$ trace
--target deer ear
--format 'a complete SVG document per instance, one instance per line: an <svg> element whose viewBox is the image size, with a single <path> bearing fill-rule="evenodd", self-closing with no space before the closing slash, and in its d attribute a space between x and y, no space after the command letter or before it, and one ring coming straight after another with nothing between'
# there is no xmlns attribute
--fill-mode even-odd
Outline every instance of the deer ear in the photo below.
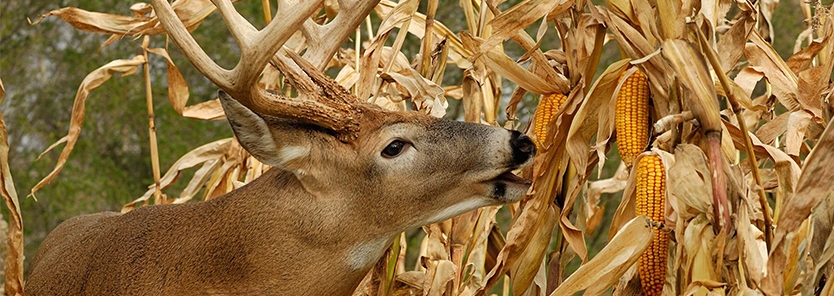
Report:
<svg viewBox="0 0 834 296"><path fill-rule="evenodd" d="M302 168L293 168L292 163L298 163L296 160L306 157L310 151L301 143L288 143L288 141L282 141L280 146L274 137L269 126L264 118L243 105L224 91L219 91L219 97L226 115L235 135L243 147L258 160L273 167L278 167L287 170L292 171L297 174L303 172Z"/></svg>

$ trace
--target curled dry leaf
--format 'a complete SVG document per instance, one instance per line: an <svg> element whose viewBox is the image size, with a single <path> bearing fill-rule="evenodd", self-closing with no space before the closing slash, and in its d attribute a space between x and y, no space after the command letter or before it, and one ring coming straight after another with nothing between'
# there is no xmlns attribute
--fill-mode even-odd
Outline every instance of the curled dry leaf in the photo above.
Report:
<svg viewBox="0 0 834 296"><path fill-rule="evenodd" d="M183 117L204 120L218 120L225 119L225 113L219 100L218 99L214 99L209 101L185 107L182 113Z"/></svg>
<svg viewBox="0 0 834 296"><path fill-rule="evenodd" d="M621 50L629 57L635 60L644 61L643 66L643 72L648 76L648 80L651 86L652 92L655 98L666 98L669 96L667 92L668 88L666 75L673 72L666 70L668 67L662 58L657 57L658 49L657 44L652 44L640 31L625 20L618 16L611 13L603 7L598 7L601 14L605 16L605 24L609 27Z"/></svg>
<svg viewBox="0 0 834 296"><path fill-rule="evenodd" d="M168 95L173 108L178 114L182 115L189 96L189 89L181 73L174 63L165 49L161 48L145 48L149 52L164 57L167 62L167 77Z"/></svg>
<svg viewBox="0 0 834 296"><path fill-rule="evenodd" d="M650 245L654 229L648 222L648 218L644 216L637 216L629 221L594 258L581 266L572 274L554 291L549 295L568 295L588 289L584 295L599 295L610 286L616 285L619 279L631 266L635 264L645 249Z"/></svg>
<svg viewBox="0 0 834 296"><path fill-rule="evenodd" d="M798 79L796 76L769 43L765 42L759 34L754 31L750 36L749 40L753 42L746 43L744 51L744 55L750 64L749 68L763 74L767 78L771 85L773 94L778 99L781 104L791 111L799 109L801 105L796 96L798 89Z"/></svg>
<svg viewBox="0 0 834 296"><path fill-rule="evenodd" d="M600 163L604 163L605 148L614 130L613 112L612 108L620 75L627 67L629 60L625 59L611 64L594 83L579 107L568 131L566 147L568 155L580 174L584 174L588 170L590 153L596 152ZM591 147L591 141L596 136L596 143Z"/></svg>
<svg viewBox="0 0 834 296"><path fill-rule="evenodd" d="M433 224L424 228L428 232L424 242L426 243L425 253L421 258L421 263L425 269L425 279L422 286L425 295L435 295L439 296L445 293L447 284L456 278L457 268L453 262L449 260L449 255L446 250L448 249L448 241L439 224Z"/></svg>
<svg viewBox="0 0 834 296"><path fill-rule="evenodd" d="M9 166L9 154L10 148L8 142L8 136L5 121L0 113L0 184L0 194L3 198L9 211L9 217L6 256L5 263L4 286L4 291L6 295L23 295L24 272L23 265L24 256L23 225L20 209L20 204ZM0 81L0 104L4 100L5 94L5 89L1 79Z"/></svg>
<svg viewBox="0 0 834 296"><path fill-rule="evenodd" d="M586 217L585 226L585 230L589 235L594 233L596 228L598 227L602 220L604 213L603 209L599 207L600 199L603 193L613 193L621 191L625 189L628 183L628 178L629 174L624 163L621 162L620 165L612 178L590 182L587 193L587 200L586 213L584 213L584 217Z"/></svg>
<svg viewBox="0 0 834 296"><path fill-rule="evenodd" d="M34 195L38 190L53 180L62 169L65 164L77 141L80 134L85 114L85 102L90 92L107 81L116 73L121 73L123 76L132 74L137 71L138 66L145 63L145 58L141 55L137 55L133 59L127 60L116 60L106 64L87 75L79 87L75 97L69 130L68 134L57 142L67 142L59 157L56 165L52 172L35 185L31 190L30 195ZM55 147L57 143L49 147L44 153Z"/></svg>
<svg viewBox="0 0 834 296"><path fill-rule="evenodd" d="M82 31L104 34L112 34L122 36L157 35L166 33L155 16L146 16L150 11L148 5L132 7L134 15L130 16L93 12L73 7L67 7L54 10L44 14L32 24L37 24L45 18L51 16L56 16ZM193 31L216 8L209 0L179 0L172 3L173 10L189 31Z"/></svg>

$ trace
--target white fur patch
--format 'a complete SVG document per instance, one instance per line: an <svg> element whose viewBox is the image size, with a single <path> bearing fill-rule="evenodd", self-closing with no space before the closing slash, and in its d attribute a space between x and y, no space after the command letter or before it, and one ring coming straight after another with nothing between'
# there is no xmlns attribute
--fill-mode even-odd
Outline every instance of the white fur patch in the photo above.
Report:
<svg viewBox="0 0 834 296"><path fill-rule="evenodd" d="M360 243L352 248L349 252L347 258L347 262L350 269L357 270L367 268L376 263L383 254L391 239L384 237Z"/></svg>
<svg viewBox="0 0 834 296"><path fill-rule="evenodd" d="M286 146L279 149L278 156L281 163L284 164L292 161L302 157L309 153L309 148L301 146Z"/></svg>
<svg viewBox="0 0 834 296"><path fill-rule="evenodd" d="M441 210L441 211L431 216L426 220L422 221L420 225L423 225L443 221L461 214L468 211L481 207L489 205L491 203L487 198L474 198L468 199Z"/></svg>

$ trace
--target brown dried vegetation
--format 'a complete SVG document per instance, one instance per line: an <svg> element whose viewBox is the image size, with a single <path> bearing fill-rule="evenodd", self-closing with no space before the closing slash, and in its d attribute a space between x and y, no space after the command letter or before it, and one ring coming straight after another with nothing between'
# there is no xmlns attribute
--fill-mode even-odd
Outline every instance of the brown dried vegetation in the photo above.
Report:
<svg viewBox="0 0 834 296"><path fill-rule="evenodd" d="M443 117L449 96L463 101L465 120L498 125L502 90L507 80L516 88L506 110L507 128L526 128L516 117L516 110L525 93L566 95L558 107L542 98L550 120L534 123L540 151L529 173L535 181L524 201L508 207L513 220L505 236L498 227L497 208L485 208L424 228L425 233L415 270L404 270L407 245L403 239L395 243L355 293L363 295L485 295L503 278L504 295L568 295L572 293L628 295L641 289L636 262L655 238L669 236L667 263L663 295L788 294L834 294L834 238L833 159L834 145L830 78L834 64L834 14L820 3L804 3L808 27L797 40L794 55L784 61L766 40L773 40L770 18L777 2L610 0L599 6L583 1L524 0L503 10L497 1L459 1L468 28L456 34L433 17L440 1L429 0L423 14L418 0L382 1L370 13L381 22L372 28L370 15L351 15L357 35L354 45L329 44L321 23L334 22L343 1L325 1L309 15L300 15L306 21L284 46L285 50L301 52L320 70L333 69L336 81L359 98L396 110L413 109ZM622 167L611 179L592 181L594 170L601 170L615 135L616 97L622 86L620 74L633 67L646 75L650 89L651 156L662 159L666 189L661 222L635 215L636 172ZM183 203L194 198L206 200L245 184L269 169L247 154L233 138L202 145L182 157L161 177L156 166L156 182L144 195L124 206L123 212L150 203ZM52 180L66 162L80 133L86 95L118 72L126 76L148 65L148 53L167 59L169 97L175 110L185 117L212 121L223 116L217 101L187 106L188 87L165 49L142 46L145 54L112 62L89 74L77 91L68 135L54 145L66 143L54 171L32 189L32 194ZM112 35L103 46L129 35L163 39L164 32L150 6L140 2L129 16L62 8L43 15L59 17L81 30ZM8 294L22 294L22 240L17 198L6 163L8 147L0 117L2 193L11 211L5 289ZM591 259L586 239L601 226L601 194L621 191L624 195L611 221L607 244ZM216 8L207 0L176 0L171 6L190 32ZM258 86L291 94L274 62L258 78ZM178 197L169 199L163 191L175 181L182 171L198 168ZM598 66L603 46L612 41L619 47L623 60ZM406 34L389 35L407 31L421 41L419 53L410 57L401 51ZM548 30L556 30L561 47L544 51L539 45ZM462 83L444 86L443 73L452 67L464 72ZM514 60L502 48L512 41L527 52ZM583 263L571 274L566 268L575 256ZM535 37L524 31L539 23ZM765 85L765 93L755 90L757 85Z"/></svg>

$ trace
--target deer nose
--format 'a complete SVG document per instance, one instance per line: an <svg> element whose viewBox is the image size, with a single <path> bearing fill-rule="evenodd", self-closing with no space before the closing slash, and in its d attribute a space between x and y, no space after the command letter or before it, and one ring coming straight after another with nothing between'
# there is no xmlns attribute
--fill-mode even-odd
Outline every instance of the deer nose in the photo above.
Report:
<svg viewBox="0 0 834 296"><path fill-rule="evenodd" d="M511 133L510 144L513 150L513 159L516 164L522 164L526 162L535 155L536 149L535 145L530 138L523 134L517 131L512 130Z"/></svg>

